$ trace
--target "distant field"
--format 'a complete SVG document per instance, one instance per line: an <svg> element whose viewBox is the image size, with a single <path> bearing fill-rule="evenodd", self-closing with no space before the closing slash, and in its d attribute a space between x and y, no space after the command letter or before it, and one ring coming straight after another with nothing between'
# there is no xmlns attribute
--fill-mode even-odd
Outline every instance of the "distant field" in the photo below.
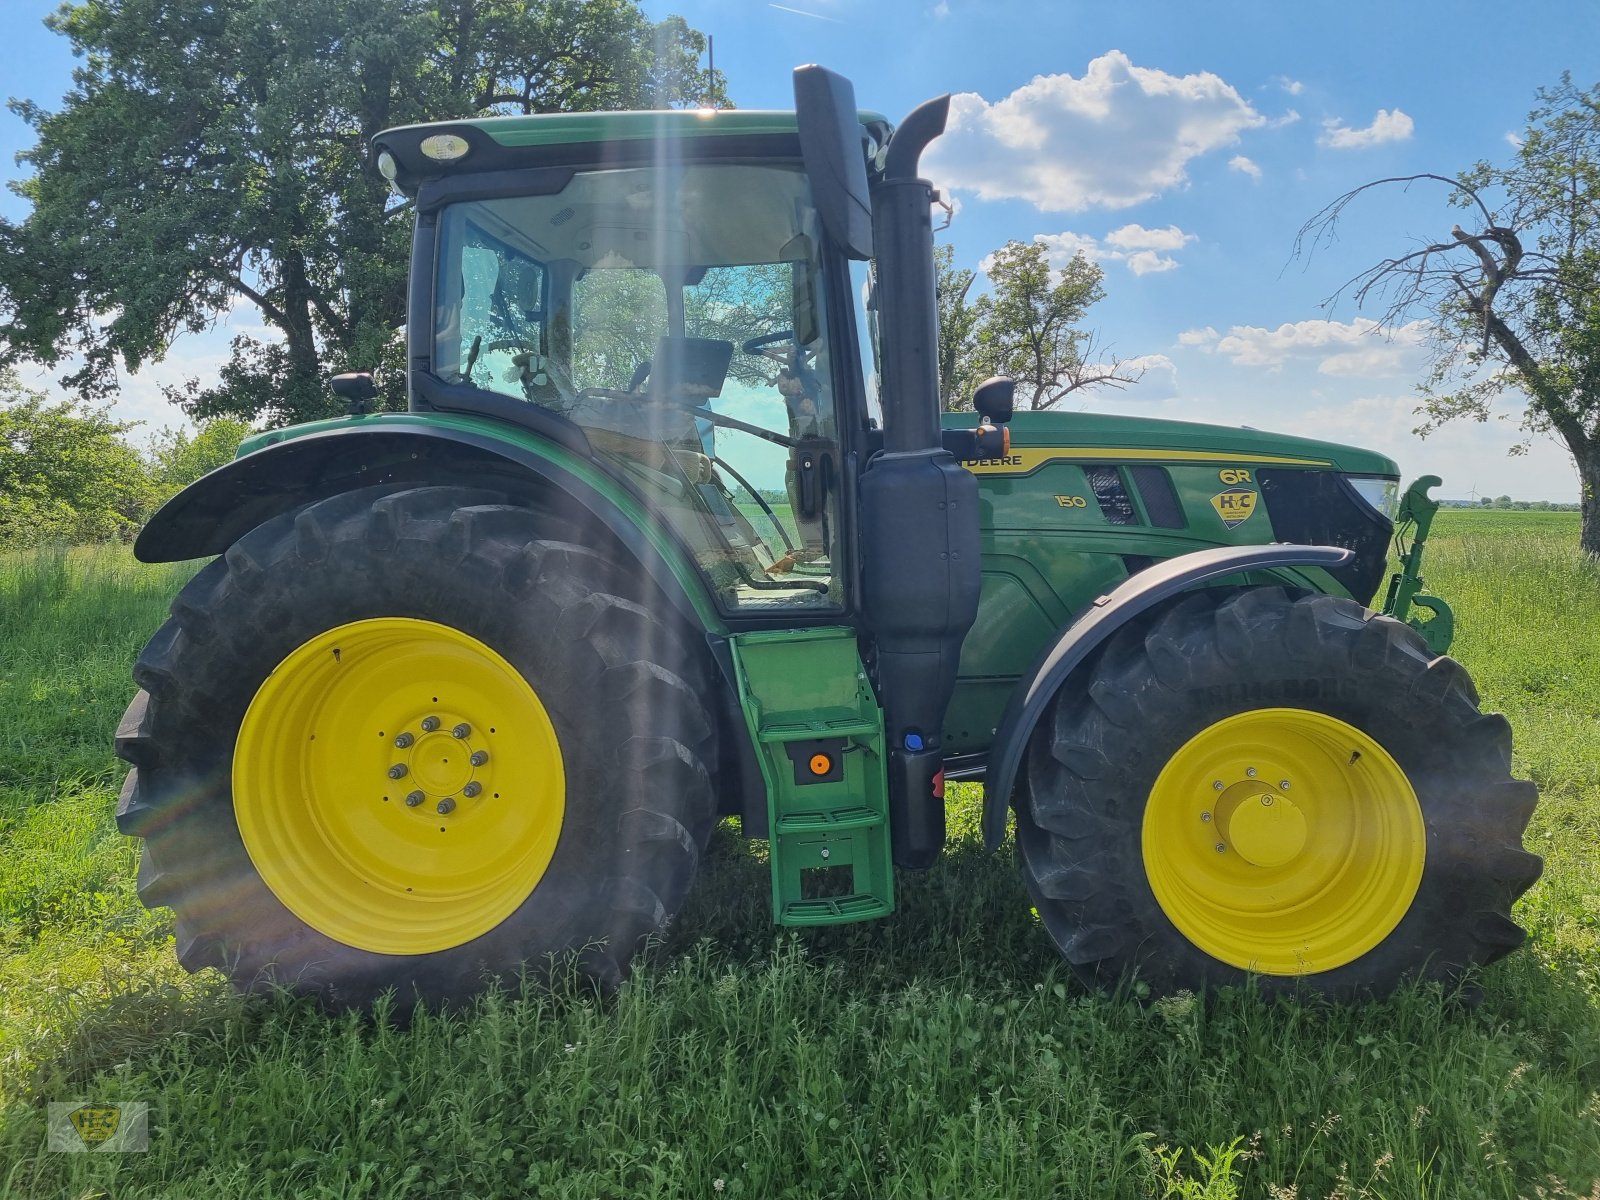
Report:
<svg viewBox="0 0 1600 1200"><path fill-rule="evenodd" d="M1141 1004L1087 994L1069 979L1031 915L1008 848L986 853L976 832L977 788L955 787L952 850L933 872L900 878L900 911L888 922L796 935L771 927L760 851L721 831L685 914L615 1005L498 995L465 1014L423 1018L406 1033L285 1003L240 1002L214 976L186 977L174 965L169 914L147 914L134 897L135 850L110 820L121 774L109 736L132 690L127 669L185 571L139 567L121 550L0 559L0 1197L662 1197L1152 1197L1161 1200L1596 1197L1600 1190L1600 572L1577 555L1577 514L1453 511L1440 514L1426 574L1461 622L1455 653L1517 730L1517 766L1545 792L1527 839L1548 870L1516 910L1531 946L1481 974L1476 1008L1424 989L1354 1008L1264 1003L1242 992ZM44 1103L63 1099L151 1100L157 1113L148 1155L63 1155L44 1151Z"/></svg>

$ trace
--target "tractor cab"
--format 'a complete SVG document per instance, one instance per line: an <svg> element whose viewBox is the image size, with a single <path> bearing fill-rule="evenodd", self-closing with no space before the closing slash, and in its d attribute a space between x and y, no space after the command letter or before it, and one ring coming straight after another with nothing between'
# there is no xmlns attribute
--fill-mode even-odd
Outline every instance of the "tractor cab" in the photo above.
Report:
<svg viewBox="0 0 1600 1200"><path fill-rule="evenodd" d="M595 457L643 494L693 554L725 614L816 617L846 609L842 464L868 431L852 319L849 263L825 230L801 154L794 114L665 112L635 116L639 139L589 140L593 117L559 116L483 120L443 136L436 126L384 135L383 162L422 209L413 288L431 291L431 321L410 333L413 407L562 422L577 427ZM886 132L883 119L865 113L862 127Z"/></svg>

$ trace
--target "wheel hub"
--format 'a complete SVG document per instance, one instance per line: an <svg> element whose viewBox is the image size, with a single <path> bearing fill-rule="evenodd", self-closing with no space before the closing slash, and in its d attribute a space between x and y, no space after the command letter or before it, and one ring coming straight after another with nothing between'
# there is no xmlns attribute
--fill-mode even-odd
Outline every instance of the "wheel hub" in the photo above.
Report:
<svg viewBox="0 0 1600 1200"><path fill-rule="evenodd" d="M442 729L422 733L421 721L435 714L451 726L462 722L453 714L430 712L405 725L405 732L414 735L410 747L396 754L396 761L407 768L407 776L431 801L459 795L472 781L486 787L492 771L487 758L483 767L475 767L472 761L474 753L482 748L468 737L459 739Z"/></svg>
<svg viewBox="0 0 1600 1200"><path fill-rule="evenodd" d="M233 767L234 806L241 837L262 880L297 917L338 942L383 954L431 953L464 943L488 931L513 912L537 885L553 856L564 818L565 772L555 728L535 691L515 668L489 646L450 626L408 618L374 618L329 629L291 652L259 689L241 726Z"/></svg>
<svg viewBox="0 0 1600 1200"><path fill-rule="evenodd" d="M1420 806L1405 773L1375 738L1340 719L1305 709L1259 709L1224 718L1201 730L1171 756L1155 782L1145 809L1140 842L1147 879L1161 909L1189 941L1218 960L1268 975L1303 975L1329 970L1362 956L1389 935L1408 910L1421 879L1427 841Z"/></svg>
<svg viewBox="0 0 1600 1200"><path fill-rule="evenodd" d="M1232 810L1220 825L1225 844L1251 864L1262 868L1278 867L1290 862L1304 850L1307 838L1307 821L1299 806L1287 798L1252 787L1249 792Z"/></svg>

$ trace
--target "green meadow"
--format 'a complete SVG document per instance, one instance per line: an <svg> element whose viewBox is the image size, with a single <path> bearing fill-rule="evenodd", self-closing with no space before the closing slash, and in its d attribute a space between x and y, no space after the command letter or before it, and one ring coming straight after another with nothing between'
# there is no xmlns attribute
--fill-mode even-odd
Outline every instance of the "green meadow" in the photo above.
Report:
<svg viewBox="0 0 1600 1200"><path fill-rule="evenodd" d="M770 925L762 848L719 829L687 909L613 1002L598 1003L577 988L490 994L468 1010L395 1021L325 1014L290 998L241 1000L213 973L189 977L174 964L171 913L144 911L134 894L137 848L111 819L122 775L110 738L132 690L128 668L188 570L140 566L118 548L0 556L0 1199L172 1197L650 1197L1267 1198L1600 1198L1600 569L1577 554L1577 514L1445 511L1429 551L1428 583L1457 609L1457 655L1516 730L1517 769L1543 790L1526 843L1546 859L1545 875L1516 908L1530 943L1453 994L1418 987L1372 1004L1268 1003L1247 990L1156 1000L1090 994L1071 979L1032 915L1008 846L988 853L977 832L978 788L953 787L952 846L935 870L899 879L899 911L887 922L794 934ZM149 1152L101 1155L46 1150L46 1103L144 1101L152 1106Z"/></svg>

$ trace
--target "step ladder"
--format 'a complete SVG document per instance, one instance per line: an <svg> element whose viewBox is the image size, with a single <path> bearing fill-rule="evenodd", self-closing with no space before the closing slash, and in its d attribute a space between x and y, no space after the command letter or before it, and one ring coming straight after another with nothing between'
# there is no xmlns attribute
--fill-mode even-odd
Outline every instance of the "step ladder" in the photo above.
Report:
<svg viewBox="0 0 1600 1200"><path fill-rule="evenodd" d="M829 627L792 631L764 631L736 635L730 639L743 712L755 746L767 791L774 920L783 926L834 925L884 916L893 911L893 880L888 822L883 717L859 657L855 633L852 629Z"/></svg>

